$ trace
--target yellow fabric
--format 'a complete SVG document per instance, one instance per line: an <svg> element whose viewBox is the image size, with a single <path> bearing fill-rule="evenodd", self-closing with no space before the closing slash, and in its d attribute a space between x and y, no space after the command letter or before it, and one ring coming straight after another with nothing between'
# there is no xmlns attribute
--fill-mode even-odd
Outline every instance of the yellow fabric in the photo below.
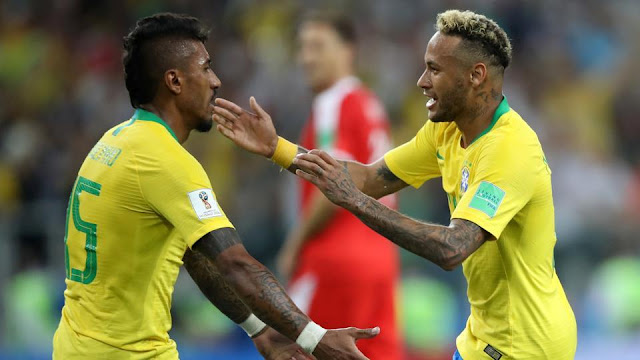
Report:
<svg viewBox="0 0 640 360"><path fill-rule="evenodd" d="M297 145L296 145L281 137L279 137L278 140L277 145L271 160L275 163L286 169L290 167L297 153L298 149Z"/></svg>
<svg viewBox="0 0 640 360"><path fill-rule="evenodd" d="M173 289L185 251L205 234L216 229L233 226L222 212L197 212L198 200L209 205L206 209L220 210L212 194L210 181L198 161L180 145L164 123L152 114L138 111L139 118L135 118L106 132L85 160L79 172L69 206L67 224L66 248L68 253L65 301L59 326L54 337L54 359L178 359L176 344L168 335L171 325L170 307ZM91 261L88 229L95 223L95 262ZM87 269L95 265L95 278ZM197 197L202 191L204 200ZM80 184L89 184L90 189Z"/></svg>
<svg viewBox="0 0 640 360"><path fill-rule="evenodd" d="M574 359L577 339L575 318L554 268L553 251L556 241L551 185L551 173L536 134L517 113L509 108L505 98L498 109L488 132L477 139L465 149L461 147L461 134L455 123L427 123L411 141L387 153L384 158L390 170L402 180L415 187L434 177L442 177L443 187L447 194L452 218L465 219L474 222L492 235L495 241L488 241L463 262L463 271L468 283L468 297L471 307L471 312L465 328L456 341L459 352L464 360L491 359L484 351L488 343L503 354L501 360L514 359Z"/></svg>

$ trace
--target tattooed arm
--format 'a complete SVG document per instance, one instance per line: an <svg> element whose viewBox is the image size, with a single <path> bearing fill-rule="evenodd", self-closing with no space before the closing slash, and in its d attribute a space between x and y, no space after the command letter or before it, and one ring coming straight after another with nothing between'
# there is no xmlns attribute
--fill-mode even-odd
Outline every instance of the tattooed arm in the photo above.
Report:
<svg viewBox="0 0 640 360"><path fill-rule="evenodd" d="M235 292L226 282L216 266L212 261L200 252L187 249L183 259L184 265L187 271L196 284L209 301L231 320L238 324L247 319L252 312L242 301Z"/></svg>
<svg viewBox="0 0 640 360"><path fill-rule="evenodd" d="M222 228L206 234L192 246L192 251L214 262L216 267L227 286L217 284L217 288L223 291L216 296L228 296L232 298L225 301L215 301L221 304L231 316L238 318L244 317L246 313L242 308L237 299L233 298L234 294L256 315L268 325L290 339L295 341L310 320L305 314L298 309L269 270L247 253L235 229L229 228ZM336 360L362 360L366 359L354 344L358 339L375 337L380 329L360 329L352 328L326 330L326 334L322 337L313 354L319 360L331 359ZM284 358L289 359L289 352L280 352L276 359Z"/></svg>
<svg viewBox="0 0 640 360"><path fill-rule="evenodd" d="M387 207L361 191L350 177L350 172L346 165L337 161L324 152L314 150L307 154L300 155L293 161L299 168L296 174L313 183L323 192L328 199L353 213L365 224L398 245L412 252L433 262L446 270L451 270L461 263L472 253L479 248L490 235L480 227L470 221L454 218L449 226L431 224L412 219ZM380 176L384 176L388 168L380 166L381 172Z"/></svg>
<svg viewBox="0 0 640 360"><path fill-rule="evenodd" d="M228 296L227 300L218 300L226 310L230 312L232 320L237 319L243 322L252 310L258 317L278 331L291 339L295 339L310 320L306 315L299 310L286 294L284 290L269 270L247 253L234 228L223 228L210 232L193 245L193 252L202 259L212 259L221 276L224 284L210 285L224 292L219 295ZM240 302L246 304L247 309L242 309Z"/></svg>

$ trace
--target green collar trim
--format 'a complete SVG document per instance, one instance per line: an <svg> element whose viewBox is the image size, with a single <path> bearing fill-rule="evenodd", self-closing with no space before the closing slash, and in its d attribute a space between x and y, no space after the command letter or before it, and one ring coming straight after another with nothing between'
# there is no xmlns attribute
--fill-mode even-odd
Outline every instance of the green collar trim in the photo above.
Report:
<svg viewBox="0 0 640 360"><path fill-rule="evenodd" d="M510 110L510 107L507 100L507 97L503 95L503 99L495 111L491 122L488 127L477 136L469 145L469 146L486 134L494 127L499 118Z"/></svg>
<svg viewBox="0 0 640 360"><path fill-rule="evenodd" d="M138 120L155 122L160 124L165 127L175 140L179 142L179 141L173 130L168 125L168 124L155 114L146 110L138 108L135 112L132 118L132 121Z"/></svg>

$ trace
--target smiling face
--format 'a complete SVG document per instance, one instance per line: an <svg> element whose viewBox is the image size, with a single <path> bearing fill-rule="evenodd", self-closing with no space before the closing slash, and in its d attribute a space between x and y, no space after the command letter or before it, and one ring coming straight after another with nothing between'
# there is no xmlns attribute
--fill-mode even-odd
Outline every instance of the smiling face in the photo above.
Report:
<svg viewBox="0 0 640 360"><path fill-rule="evenodd" d="M429 98L426 104L429 113L428 118L434 122L453 122L466 112L470 98L471 84L468 68L456 55L456 50L462 41L460 37L447 35L437 32L428 43L424 58L426 68L418 81L417 86L423 89L423 93Z"/></svg>
<svg viewBox="0 0 640 360"><path fill-rule="evenodd" d="M185 60L182 70L182 88L180 94L177 99L177 106L183 114L185 119L189 124L191 128L201 132L209 131L212 127L213 123L212 117L214 110L214 101L217 94L217 89L221 86L221 82L211 68L211 59L203 43L198 41L190 41L193 51Z"/></svg>

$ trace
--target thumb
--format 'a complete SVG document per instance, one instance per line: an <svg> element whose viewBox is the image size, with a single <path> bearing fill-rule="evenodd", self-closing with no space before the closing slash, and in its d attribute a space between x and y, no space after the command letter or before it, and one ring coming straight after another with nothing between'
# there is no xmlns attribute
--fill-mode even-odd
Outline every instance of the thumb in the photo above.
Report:
<svg viewBox="0 0 640 360"><path fill-rule="evenodd" d="M258 104L255 98L256 97L251 96L250 99L250 106L255 113L259 115L259 117L264 118L268 118L269 116L267 112Z"/></svg>
<svg viewBox="0 0 640 360"><path fill-rule="evenodd" d="M376 336L380 333L380 328L378 327L374 327L376 328L362 329L357 329L353 332L353 336L356 340L361 339L365 339L372 338Z"/></svg>

